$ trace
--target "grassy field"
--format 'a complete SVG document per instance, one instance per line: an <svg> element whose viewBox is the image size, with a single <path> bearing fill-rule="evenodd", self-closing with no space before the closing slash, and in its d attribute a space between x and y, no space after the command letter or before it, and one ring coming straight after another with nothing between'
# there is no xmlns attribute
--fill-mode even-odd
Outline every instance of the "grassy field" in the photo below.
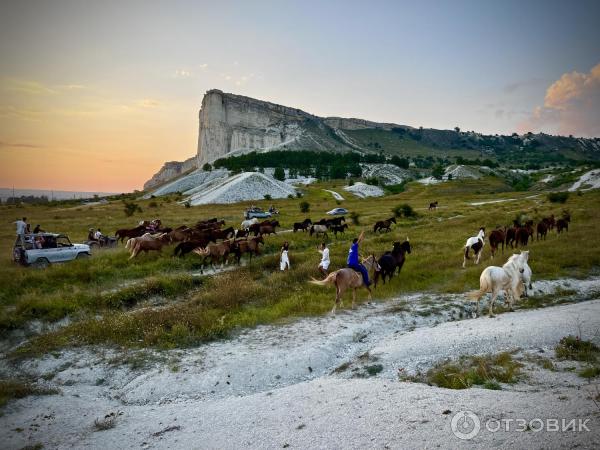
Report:
<svg viewBox="0 0 600 450"><path fill-rule="evenodd" d="M68 233L74 243L84 241L89 227L98 227L111 235L117 228L132 227L140 220L159 217L167 227L194 223L198 220L216 216L237 227L246 204L204 206L185 208L169 197L137 202L143 211L127 218L121 202L92 206L49 207L43 206L0 206L0 334L6 339L24 331L30 340L16 352L22 356L38 354L69 346L101 344L134 347L170 348L183 347L226 336L238 329L326 313L332 308L334 290L311 285L306 281L319 276L317 265L320 259L316 246L321 240L304 233L282 233L267 238L262 256L239 268L212 276L199 276L199 258L193 254L182 259L171 256L173 247L129 261L129 254L122 248L96 251L92 258L38 270L17 266L10 261L15 219L26 215L33 226L39 223L45 230ZM565 276L586 277L600 266L600 243L595 228L600 222L600 192L573 193L564 205L549 203L544 192L530 199L531 193L515 193L498 178L491 177L483 180L456 181L430 186L411 183L403 193L376 199L357 199L344 192L342 181L314 184L304 189L304 198L256 202L265 208L272 202L282 212L278 218L285 230L308 216L317 221L328 210L340 205L359 214L359 225L351 225L345 237L337 239L330 235L332 270L344 266L350 240L364 229L367 235L360 252L382 254L392 243L409 237L413 248L399 277L376 289L374 299L381 300L414 291L461 292L477 288L480 271L492 261L486 244L482 266L461 269L463 243L483 225L489 230L498 225L509 225L517 214L523 213L535 220L552 213L559 216L563 208L568 208L572 216L570 231L560 236L551 231L547 240L530 244L530 264L537 279ZM391 217L393 208L406 202L418 212L417 218L400 218L391 233L373 234L372 227L374 221ZM291 271L282 274L278 269L278 251L285 239L290 242ZM507 202L474 206L468 203L500 199L515 199ZM49 332L36 325L54 323L62 319L61 326ZM323 188L338 191L347 199L339 203ZM427 212L426 205L437 199L441 207L436 211ZM301 201L310 202L310 213L304 214L298 209ZM499 266L508 258L506 254L492 262ZM360 301L367 299L364 291L359 294Z"/></svg>

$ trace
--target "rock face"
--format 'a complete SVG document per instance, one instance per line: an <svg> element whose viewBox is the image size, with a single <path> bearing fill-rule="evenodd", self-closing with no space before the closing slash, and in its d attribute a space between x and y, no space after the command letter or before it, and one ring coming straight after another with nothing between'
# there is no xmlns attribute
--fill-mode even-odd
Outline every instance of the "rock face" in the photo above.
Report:
<svg viewBox="0 0 600 450"><path fill-rule="evenodd" d="M197 160L196 156L181 162L173 161L165 163L162 168L147 181L144 185L144 190L152 189L196 168Z"/></svg>
<svg viewBox="0 0 600 450"><path fill-rule="evenodd" d="M206 163L211 163L220 158L250 151L266 151L278 149L293 150L314 150L345 151L360 150L359 146L343 133L343 129L354 130L372 128L385 128L390 124L379 124L357 119L329 118L325 119L312 115L301 110L234 94L224 93L219 90L209 90L204 96L199 116L198 163L199 168Z"/></svg>

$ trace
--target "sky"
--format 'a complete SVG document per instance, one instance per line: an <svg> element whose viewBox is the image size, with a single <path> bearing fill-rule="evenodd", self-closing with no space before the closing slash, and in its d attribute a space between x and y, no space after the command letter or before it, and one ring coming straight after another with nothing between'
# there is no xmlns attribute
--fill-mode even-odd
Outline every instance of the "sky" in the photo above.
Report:
<svg viewBox="0 0 600 450"><path fill-rule="evenodd" d="M0 2L0 187L126 192L138 189L167 161L188 159L197 152L198 112L204 92L213 88L299 108L316 115L352 117L431 128L472 130L492 134L530 131L600 137L600 1L500 1L326 1L167 1L15 0Z"/></svg>

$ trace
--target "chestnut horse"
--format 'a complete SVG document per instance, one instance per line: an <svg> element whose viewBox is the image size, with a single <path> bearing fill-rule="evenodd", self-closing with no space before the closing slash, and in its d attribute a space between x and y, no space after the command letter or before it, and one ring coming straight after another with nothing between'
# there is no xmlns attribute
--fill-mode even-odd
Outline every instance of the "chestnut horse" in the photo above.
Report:
<svg viewBox="0 0 600 450"><path fill-rule="evenodd" d="M336 296L334 306L331 313L334 314L338 305L342 306L342 296L347 289L352 289L352 308L354 308L356 296L356 290L362 286L365 286L368 291L369 300L372 299L370 288L364 285L362 275L358 272L350 268L343 268L329 274L324 280L311 279L310 283L321 286L332 284L336 287ZM362 261L368 271L372 268L378 269L378 265L374 255L372 255Z"/></svg>

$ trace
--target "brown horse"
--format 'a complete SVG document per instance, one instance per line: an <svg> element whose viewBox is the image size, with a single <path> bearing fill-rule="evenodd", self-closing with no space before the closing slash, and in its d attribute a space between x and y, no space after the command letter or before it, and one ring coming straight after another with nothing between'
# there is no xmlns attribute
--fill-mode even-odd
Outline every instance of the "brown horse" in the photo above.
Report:
<svg viewBox="0 0 600 450"><path fill-rule="evenodd" d="M542 221L547 227L547 228L551 230L554 229L556 222L554 215L553 213L551 216L547 217L542 219Z"/></svg>
<svg viewBox="0 0 600 450"><path fill-rule="evenodd" d="M204 249L200 248L196 248L192 251L197 254L204 257L201 268L201 272L203 272L206 262L209 257L211 266L214 270L214 262L221 260L222 267L227 261L229 255L232 251L237 253L238 247L236 243L232 240L227 240L217 244L215 243L207 245Z"/></svg>
<svg viewBox="0 0 600 450"><path fill-rule="evenodd" d="M342 306L342 296L347 289L352 289L352 308L354 308L356 297L356 290L362 286L365 286L368 291L369 300L372 299L370 288L364 285L362 275L358 272L350 268L343 268L329 274L324 280L311 279L310 283L321 286L325 286L329 284L335 285L336 289L336 297L332 313L335 314L336 308L338 305ZM378 265L374 255L372 255L362 261L367 269L376 268L377 270Z"/></svg>
<svg viewBox="0 0 600 450"><path fill-rule="evenodd" d="M126 238L131 238L138 237L146 233L146 226L140 225L132 229L120 229L115 232L115 236L121 243Z"/></svg>
<svg viewBox="0 0 600 450"><path fill-rule="evenodd" d="M391 217L391 218L381 221L377 221L374 226L373 231L375 232L383 230L387 230L389 233L391 230L391 225L392 223L396 224L397 223L395 217Z"/></svg>
<svg viewBox="0 0 600 450"><path fill-rule="evenodd" d="M536 237L538 241L542 238L546 241L546 237L547 233L549 227L545 221L545 219L537 224L537 230Z"/></svg>
<svg viewBox="0 0 600 450"><path fill-rule="evenodd" d="M164 233L159 236L155 238L151 239L137 239L132 249L131 255L129 259L136 257L142 250L145 254L149 251L156 251L161 252L163 246L169 243L169 239L166 233Z"/></svg>
<svg viewBox="0 0 600 450"><path fill-rule="evenodd" d="M436 202L431 202L429 205L429 210L433 210L437 209L438 205L438 201L434 201Z"/></svg>
<svg viewBox="0 0 600 450"><path fill-rule="evenodd" d="M237 263L239 266L242 254L249 253L251 262L253 255L258 256L259 254L259 244L264 244L264 238L260 235L246 240L237 240L236 244L239 250L236 255Z"/></svg>
<svg viewBox="0 0 600 450"><path fill-rule="evenodd" d="M489 238L491 253L491 258L494 258L496 252L501 243L502 246L502 255L504 252L504 247L505 243L506 235L505 231L500 228L497 228L490 233Z"/></svg>

